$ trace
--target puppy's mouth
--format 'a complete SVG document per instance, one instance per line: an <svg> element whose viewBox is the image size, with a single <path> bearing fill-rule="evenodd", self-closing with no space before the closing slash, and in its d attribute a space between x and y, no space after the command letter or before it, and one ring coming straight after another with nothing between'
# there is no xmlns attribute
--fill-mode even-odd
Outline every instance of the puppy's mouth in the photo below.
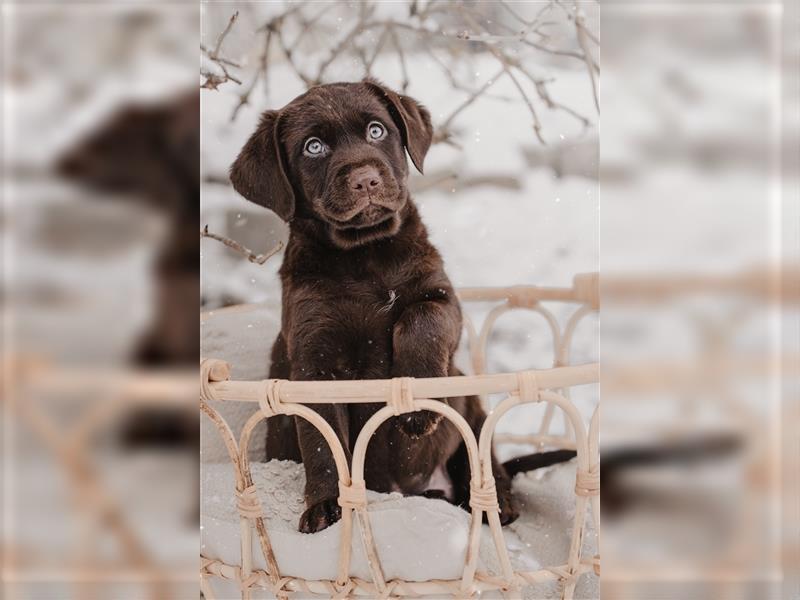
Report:
<svg viewBox="0 0 800 600"><path fill-rule="evenodd" d="M379 226L396 215L396 211L380 204L370 202L364 207L352 213L340 217L329 215L329 219L332 225L340 230L352 230L367 229ZM355 212L354 216L349 215Z"/></svg>
<svg viewBox="0 0 800 600"><path fill-rule="evenodd" d="M331 226L330 231L331 237L334 242L341 247L345 248L349 248L394 235L399 231L401 223L400 214L393 212L385 215L370 223L361 223L355 224L351 222L337 226Z"/></svg>
<svg viewBox="0 0 800 600"><path fill-rule="evenodd" d="M370 198L362 200L354 205L349 211L334 214L330 211L321 210L320 214L328 224L329 233L333 242L343 248L350 248L377 240L395 235L400 229L402 222L401 212L406 203L402 197L398 197L391 200L384 198Z"/></svg>

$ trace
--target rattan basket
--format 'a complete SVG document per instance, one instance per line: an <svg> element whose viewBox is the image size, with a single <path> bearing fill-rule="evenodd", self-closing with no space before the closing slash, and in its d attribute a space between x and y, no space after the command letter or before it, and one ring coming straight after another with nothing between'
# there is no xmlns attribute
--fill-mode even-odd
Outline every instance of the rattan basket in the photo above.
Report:
<svg viewBox="0 0 800 600"><path fill-rule="evenodd" d="M583 575L599 576L599 556L581 557L587 511L590 507L598 535L600 508L599 490L598 407L587 424L570 398L570 387L598 382L598 364L570 366L570 347L575 330L582 318L598 309L598 278L596 274L576 275L570 288L520 286L503 288L465 288L458 291L461 302L489 302L495 304L479 329L465 317L469 353L475 375L439 378L314 382L296 382L280 380L230 381L230 365L214 358L201 359L201 409L219 431L235 471L235 495L240 516L241 564L229 564L201 555L201 589L208 600L215 598L208 579L217 577L236 582L241 587L243 599L249 599L254 587L268 590L278 597L288 597L296 591L302 596L389 598L448 595L462 599L486 590L500 590L515 598L523 586L546 581L561 581L563 598L572 598L577 579ZM373 538L365 493L364 466L369 439L382 423L393 416L418 409L439 412L456 426L466 443L471 469L471 526L461 579L415 582L385 579L381 565L381 552ZM337 580L307 580L280 574L250 471L248 450L254 429L263 419L279 414L300 416L316 426L332 450L338 473L342 524ZM569 550L564 562L529 572L513 569L501 530L490 456L492 443L510 443L576 449L575 515ZM552 369L486 375L486 349L489 336L499 316L512 309L527 309L543 315L551 330L555 357ZM351 465L332 428L309 405L324 403L368 403L387 403L364 426L353 449ZM504 394L506 398L493 406L477 439L461 414L436 399L462 395L478 395L485 401L492 394ZM500 417L520 404L546 402L541 422L524 435L494 435ZM211 401L253 402L255 411L243 426L239 440ZM369 562L371 581L349 577L353 519L358 519L361 538ZM477 569L483 512L487 515L493 543L499 559L500 571L494 574ZM562 328L554 314L540 303L546 301L569 303L577 307ZM253 532L254 531L268 570L253 569ZM564 434L550 434L555 410L563 411L567 425Z"/></svg>

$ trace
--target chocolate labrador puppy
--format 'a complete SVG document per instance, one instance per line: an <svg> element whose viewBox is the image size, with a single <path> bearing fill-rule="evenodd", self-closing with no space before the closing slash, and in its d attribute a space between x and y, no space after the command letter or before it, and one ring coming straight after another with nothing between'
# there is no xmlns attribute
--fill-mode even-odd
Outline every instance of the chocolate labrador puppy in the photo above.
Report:
<svg viewBox="0 0 800 600"><path fill-rule="evenodd" d="M433 136L429 112L414 100L369 79L359 82L315 86L280 110L266 111L229 171L234 188L245 198L268 208L290 223L290 236L280 273L282 285L282 326L272 351L271 377L298 380L371 379L397 377L437 377L459 374L452 361L462 330L462 312L438 251L432 245L407 188L408 169L406 151L420 173ZM432 491L431 496L446 496L457 505L468 507L470 471L465 447L455 427L437 413L421 411L389 419L376 433L366 457L365 476L367 488L382 492L425 493L433 476L444 471L452 485L451 493ZM298 524L301 532L317 532L340 519L336 470L328 445L315 428L300 418L276 417L269 420L267 439L268 458L302 460L306 468L305 511ZM313 405L337 433L348 455L364 423L383 404ZM503 467L493 460L502 524L510 523L519 516L512 500L510 481ZM444 399L466 419L477 436L486 417L476 396Z"/></svg>

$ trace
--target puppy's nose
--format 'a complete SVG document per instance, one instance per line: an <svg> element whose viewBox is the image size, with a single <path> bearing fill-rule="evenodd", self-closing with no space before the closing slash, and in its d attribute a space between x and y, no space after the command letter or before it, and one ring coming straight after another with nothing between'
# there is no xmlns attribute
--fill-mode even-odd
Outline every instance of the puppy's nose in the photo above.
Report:
<svg viewBox="0 0 800 600"><path fill-rule="evenodd" d="M348 177L348 181L351 191L366 192L374 191L382 185L382 181L379 172L375 167L369 166L363 166L353 170Z"/></svg>

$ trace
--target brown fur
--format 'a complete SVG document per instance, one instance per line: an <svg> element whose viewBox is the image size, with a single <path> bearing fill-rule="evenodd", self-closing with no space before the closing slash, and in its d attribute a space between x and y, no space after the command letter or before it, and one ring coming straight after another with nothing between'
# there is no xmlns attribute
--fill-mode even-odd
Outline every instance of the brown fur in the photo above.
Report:
<svg viewBox="0 0 800 600"><path fill-rule="evenodd" d="M244 197L271 209L289 222L291 232L281 271L283 311L281 331L273 347L270 377L298 380L370 379L402 376L434 377L458 374L452 361L462 330L461 309L438 252L434 249L407 189L408 168L405 151L420 171L433 134L428 111L416 102L369 80L358 83L331 84L313 88L278 111L267 111L231 168L231 182ZM399 489L406 494L422 494L436 467L444 466L453 483L453 503L468 506L470 473L466 449L455 427L435 413L421 411L388 420L376 433L367 453L365 476L368 489L383 492ZM337 474L328 445L316 429L300 418L273 417L268 424L267 458L302 460L306 469L306 509L298 527L305 532L321 531L339 519ZM381 404L314 405L338 434L348 456L362 426ZM486 417L476 397L460 397L443 400L464 416L477 435ZM506 472L495 460L494 468L503 524L517 517ZM308 156L303 147L314 136L328 147L324 156ZM369 140L368 125L375 120L385 128L385 138Z"/></svg>

